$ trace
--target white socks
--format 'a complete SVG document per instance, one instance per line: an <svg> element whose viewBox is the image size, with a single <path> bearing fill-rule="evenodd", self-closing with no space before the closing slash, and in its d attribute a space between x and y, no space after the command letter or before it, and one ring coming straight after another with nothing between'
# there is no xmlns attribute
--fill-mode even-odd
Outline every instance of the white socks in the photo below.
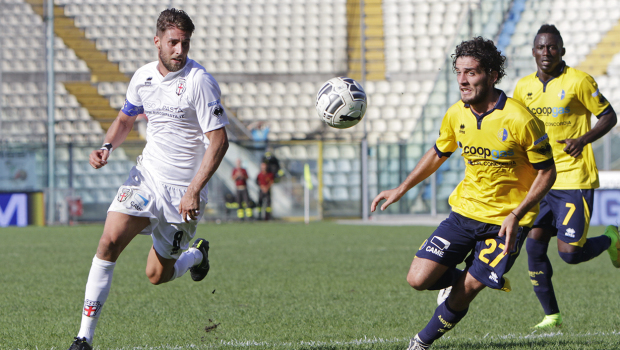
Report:
<svg viewBox="0 0 620 350"><path fill-rule="evenodd" d="M85 297L80 330L77 336L79 338L86 338L87 342L92 344L96 326L103 306L108 296L111 287L113 271L116 263L102 260L95 256L93 259L88 279L86 286ZM171 280L180 277L184 274L192 267L201 263L203 256L201 252L195 248L191 248L181 254L174 266L174 274Z"/></svg>
<svg viewBox="0 0 620 350"><path fill-rule="evenodd" d="M183 252L179 258L176 262L174 266L174 274L170 281L182 276L192 267L199 264L202 260L203 256L199 249L193 248L189 248L187 251Z"/></svg>
<svg viewBox="0 0 620 350"><path fill-rule="evenodd" d="M108 296L111 287L113 271L116 263L102 260L94 256L92 263L91 268L86 286L84 306L83 309L81 326L78 336L80 338L84 337L91 345L93 339L96 326L103 306Z"/></svg>

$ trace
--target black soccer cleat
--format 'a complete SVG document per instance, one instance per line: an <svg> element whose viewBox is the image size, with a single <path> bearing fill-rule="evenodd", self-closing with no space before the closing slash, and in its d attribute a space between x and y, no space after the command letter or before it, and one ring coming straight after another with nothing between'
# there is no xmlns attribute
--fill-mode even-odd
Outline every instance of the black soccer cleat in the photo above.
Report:
<svg viewBox="0 0 620 350"><path fill-rule="evenodd" d="M86 338L81 338L75 337L75 339L68 350L92 350L92 346L86 341Z"/></svg>
<svg viewBox="0 0 620 350"><path fill-rule="evenodd" d="M202 253L203 257L201 263L197 265L190 268L191 278L195 281L200 281L204 279L208 273L210 268L208 257L209 243L206 239L198 238L191 247L198 249Z"/></svg>

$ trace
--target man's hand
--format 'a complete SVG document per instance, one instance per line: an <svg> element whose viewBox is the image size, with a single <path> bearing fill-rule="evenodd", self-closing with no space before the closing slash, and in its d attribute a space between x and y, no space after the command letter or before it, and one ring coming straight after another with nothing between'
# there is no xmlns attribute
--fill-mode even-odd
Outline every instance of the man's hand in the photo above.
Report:
<svg viewBox="0 0 620 350"><path fill-rule="evenodd" d="M199 214L200 192L191 191L188 187L188 191L184 195L181 200L179 207L179 212L182 218L186 223L192 220L196 220Z"/></svg>
<svg viewBox="0 0 620 350"><path fill-rule="evenodd" d="M111 153L107 150L98 149L93 151L92 151L89 157L89 163L93 168L98 169L102 167L107 164L107 160L110 154Z"/></svg>
<svg viewBox="0 0 620 350"><path fill-rule="evenodd" d="M503 255L510 253L514 247L519 227L519 221L515 214L510 213L504 220L501 226L498 236L501 237L506 236L505 240L506 244L502 252Z"/></svg>
<svg viewBox="0 0 620 350"><path fill-rule="evenodd" d="M566 145L563 151L570 155L571 157L576 158L581 154L585 145L584 141L583 143L579 138L577 139L571 139L557 140L558 143L561 143Z"/></svg>
<svg viewBox="0 0 620 350"><path fill-rule="evenodd" d="M386 201L380 208L382 211L388 208L388 206L397 201L404 195L402 194L398 187L394 189L388 190L383 191L376 196L371 205L371 212L375 211L377 206L381 200L385 199Z"/></svg>

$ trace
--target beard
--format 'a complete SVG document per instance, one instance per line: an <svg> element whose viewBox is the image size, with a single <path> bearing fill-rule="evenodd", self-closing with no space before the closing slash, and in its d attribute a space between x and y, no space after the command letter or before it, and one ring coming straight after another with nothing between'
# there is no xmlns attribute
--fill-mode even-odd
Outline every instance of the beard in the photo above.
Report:
<svg viewBox="0 0 620 350"><path fill-rule="evenodd" d="M490 90L489 86L485 85L483 85L476 95L470 97L470 98L466 99L462 98L462 100L465 104L474 105L483 102L486 98Z"/></svg>
<svg viewBox="0 0 620 350"><path fill-rule="evenodd" d="M186 62L186 58L184 58L182 62L178 64L174 63L173 63L171 59L165 59L165 58L161 52L160 51L159 56L160 61L165 68L170 72L176 72L183 68Z"/></svg>

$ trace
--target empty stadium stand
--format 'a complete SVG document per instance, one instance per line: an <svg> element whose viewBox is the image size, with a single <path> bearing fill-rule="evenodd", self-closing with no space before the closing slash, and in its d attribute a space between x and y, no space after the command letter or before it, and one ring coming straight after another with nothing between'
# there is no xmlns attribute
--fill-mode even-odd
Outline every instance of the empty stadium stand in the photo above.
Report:
<svg viewBox="0 0 620 350"><path fill-rule="evenodd" d="M449 56L458 42L479 34L496 40L508 58L507 76L500 86L510 95L517 79L536 70L530 47L536 31L542 23L555 23L564 36L567 64L591 72L612 104L620 105L620 0L595 0L588 2L573 0L476 0L365 0L364 33L361 26L359 0L209 0L179 0L173 6L186 10L197 25L189 55L214 75L220 84L223 103L241 130L261 122L269 127L268 140L277 146L276 152L292 175L298 175L303 164L317 159L317 146L306 142L295 145L295 141L324 140L322 169L325 201L339 203L360 201L360 182L359 141L363 136L363 124L344 130L329 129L318 119L314 106L315 94L324 81L336 75L347 75L361 80L362 46L366 63L364 87L368 95L369 106L365 118L370 145L370 193L397 186L432 144L445 110L459 98ZM157 0L56 0L55 72L58 79L56 86L56 138L59 143L98 144L123 102L129 78L140 66L157 59L153 41L157 16L171 1ZM2 74L1 89L0 143L45 142L47 135L47 94L45 90L45 33L42 0L4 0L0 5L0 24L4 27L0 57ZM90 203L108 200L131 162L128 156L118 155L120 164L106 178L79 166L73 185ZM437 192L443 202L462 175L462 158L455 155L439 170ZM425 208L430 197L430 186L408 192L406 205L391 210L398 213L408 207L415 211ZM110 185L99 191L90 191L93 185L107 179ZM68 186L68 173L59 177L59 186ZM75 159L84 159L85 150L78 147ZM130 139L138 140L142 137L135 131Z"/></svg>

